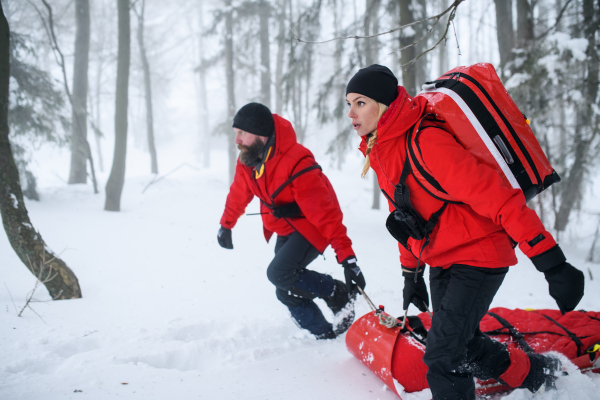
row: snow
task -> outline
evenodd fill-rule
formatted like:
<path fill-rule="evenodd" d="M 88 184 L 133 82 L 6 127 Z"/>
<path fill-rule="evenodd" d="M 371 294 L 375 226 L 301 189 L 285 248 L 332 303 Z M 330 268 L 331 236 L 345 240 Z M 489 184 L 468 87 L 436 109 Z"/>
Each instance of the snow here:
<path fill-rule="evenodd" d="M 220 249 L 215 238 L 227 191 L 226 151 L 213 150 L 211 169 L 181 168 L 142 191 L 152 179 L 147 154 L 130 147 L 121 212 L 104 212 L 104 194 L 94 195 L 91 185 L 67 185 L 56 175 L 67 174 L 69 157 L 65 150 L 47 152 L 39 170 L 41 202 L 26 201 L 32 224 L 55 254 L 59 254 L 78 277 L 84 298 L 31 304 L 43 320 L 28 309 L 18 318 L 8 288 L 17 308 L 22 308 L 35 279 L 14 253 L 4 233 L 0 235 L 1 276 L 0 295 L 0 400 L 140 398 L 149 399 L 366 399 L 392 400 L 398 397 L 346 350 L 344 337 L 329 341 L 317 341 L 293 323 L 285 307 L 276 300 L 274 287 L 266 279 L 266 268 L 273 254 L 274 240 L 265 244 L 259 217 L 243 216 L 233 231 L 234 250 Z M 357 257 L 367 282 L 366 291 L 375 304 L 383 304 L 392 315 L 402 315 L 402 281 L 396 245 L 384 227 L 386 210 L 371 210 L 371 179 L 359 180 L 362 162 L 358 154 L 349 156 L 342 171 L 332 170 L 324 157 L 317 156 L 337 192 Z M 542 276 L 520 252 L 520 264 L 512 268 L 492 305 L 513 308 L 556 308 Z M 558 392 L 535 395 L 538 400 L 595 399 L 600 391 L 600 375 L 580 373 L 567 363 L 569 375 L 558 380 Z M 586 273 L 586 294 L 579 307 L 597 311 L 600 307 L 600 283 L 589 276 L 600 277 L 600 265 L 583 262 L 586 252 L 565 245 L 568 260 Z M 194 166 L 193 146 L 173 143 L 170 147 L 158 150 L 164 176 L 184 162 Z M 330 248 L 310 266 L 343 280 L 343 272 Z M 534 398 L 527 390 L 517 390 L 505 398 L 515 400 Z M 365 301 L 357 299 L 357 317 L 370 311 Z M 429 399 L 426 392 L 406 394 L 405 400 Z M 43 286 L 34 296 L 40 300 L 50 300 Z M 108 175 L 107 171 L 98 174 L 101 191 Z M 248 208 L 248 214 L 259 210 L 256 200 Z"/>

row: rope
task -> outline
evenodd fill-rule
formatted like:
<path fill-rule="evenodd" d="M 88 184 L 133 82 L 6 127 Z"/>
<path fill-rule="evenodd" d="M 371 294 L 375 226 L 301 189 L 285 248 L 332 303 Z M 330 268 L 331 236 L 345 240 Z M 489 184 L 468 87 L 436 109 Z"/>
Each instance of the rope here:
<path fill-rule="evenodd" d="M 394 328 L 398 326 L 398 319 L 388 314 L 386 314 L 381 310 L 376 307 L 372 301 L 363 290 L 363 289 L 358 286 L 357 287 L 361 294 L 370 307 L 375 312 L 379 319 L 379 323 L 389 328 Z M 404 330 L 407 319 L 408 308 L 404 313 L 404 317 L 400 326 L 402 330 L 403 328 Z M 432 313 L 427 309 L 430 318 L 432 317 Z"/>

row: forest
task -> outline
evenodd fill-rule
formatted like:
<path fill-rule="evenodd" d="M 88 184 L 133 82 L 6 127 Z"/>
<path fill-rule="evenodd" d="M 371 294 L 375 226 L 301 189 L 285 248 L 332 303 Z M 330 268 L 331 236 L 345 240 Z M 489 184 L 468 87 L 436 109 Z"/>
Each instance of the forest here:
<path fill-rule="evenodd" d="M 292 123 L 299 142 L 309 148 L 329 175 L 344 177 L 333 184 L 351 195 L 342 208 L 358 199 L 364 210 L 376 210 L 374 226 L 382 227 L 387 205 L 372 171 L 360 182 L 363 159 L 347 113 L 345 91 L 348 80 L 361 68 L 377 63 L 390 68 L 412 97 L 419 93 L 423 84 L 458 66 L 490 62 L 516 104 L 531 122 L 532 130 L 561 180 L 528 203 L 557 240 L 569 246 L 587 266 L 581 268 L 589 279 L 596 278 L 590 265 L 600 264 L 600 84 L 600 0 L 170 0 L 1 0 L 0 111 L 0 207 L 6 238 L 1 258 L 26 267 L 39 285 L 45 285 L 49 300 L 86 298 L 86 290 L 80 274 L 85 257 L 72 258 L 55 247 L 68 248 L 72 236 L 91 230 L 103 236 L 94 238 L 99 253 L 128 254 L 125 259 L 136 260 L 134 245 L 110 249 L 103 239 L 133 240 L 117 231 L 127 223 L 137 227 L 130 235 L 144 237 L 152 230 L 146 221 L 138 226 L 130 214 L 147 209 L 152 191 L 161 192 L 161 207 L 177 209 L 186 233 L 193 223 L 201 238 L 216 236 L 216 220 L 199 218 L 195 203 L 211 216 L 222 213 L 224 195 L 233 178 L 238 154 L 231 125 L 236 111 L 247 102 L 260 102 Z M 45 220 L 68 204 L 63 215 L 86 219 L 81 225 Z M 140 246 L 138 256 L 143 259 L 155 250 Z M 153 271 L 167 274 L 164 259 Z M 19 293 L 27 305 L 35 298 Z M 195 192 L 187 185 L 207 185 Z M 23 284 L 11 283 L 26 293 Z M 112 225 L 117 217 L 123 225 Z"/>

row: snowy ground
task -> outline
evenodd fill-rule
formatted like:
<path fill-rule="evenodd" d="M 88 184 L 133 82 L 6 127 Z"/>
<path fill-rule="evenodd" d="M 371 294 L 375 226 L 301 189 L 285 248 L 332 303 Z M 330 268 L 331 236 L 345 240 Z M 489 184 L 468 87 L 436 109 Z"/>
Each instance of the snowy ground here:
<path fill-rule="evenodd" d="M 279 304 L 264 272 L 273 254 L 273 243 L 265 244 L 259 217 L 243 216 L 233 232 L 234 251 L 223 250 L 217 245 L 216 234 L 227 190 L 224 153 L 213 152 L 213 168 L 201 170 L 185 166 L 141 193 L 151 178 L 147 156 L 130 148 L 126 183 L 120 213 L 103 212 L 104 194 L 94 195 L 90 185 L 68 186 L 57 177 L 66 176 L 68 155 L 57 150 L 40 169 L 42 202 L 26 202 L 34 226 L 39 230 L 49 247 L 60 254 L 77 275 L 83 291 L 83 299 L 33 304 L 38 316 L 28 309 L 18 318 L 8 288 L 17 307 L 21 308 L 35 280 L 11 249 L 3 230 L 0 234 L 1 285 L 0 292 L 0 400 L 141 398 L 154 399 L 371 399 L 390 400 L 398 398 L 346 350 L 344 336 L 333 341 L 317 341 L 297 328 L 283 305 Z M 390 313 L 400 315 L 402 279 L 394 240 L 387 234 L 383 225 L 387 212 L 371 210 L 370 180 L 359 180 L 360 160 L 352 157 L 339 172 L 322 163 L 338 194 L 358 259 L 367 279 L 367 292 L 376 304 L 384 304 Z M 510 271 L 492 306 L 544 308 L 556 308 L 542 276 L 520 252 L 521 263 Z M 559 391 L 534 397 L 541 400 L 600 399 L 600 375 L 573 373 L 558 382 Z M 568 246 L 564 249 L 571 263 L 586 271 L 586 294 L 579 306 L 584 309 L 600 310 L 600 265 L 583 263 L 584 252 Z M 342 279 L 342 271 L 335 261 L 334 253 L 329 249 L 310 267 Z M 181 152 L 161 164 L 163 175 L 184 162 L 196 165 L 191 153 Z M 533 394 L 519 389 L 505 398 L 514 400 L 531 399 Z M 367 304 L 359 299 L 357 315 L 369 312 Z M 43 286 L 35 296 L 42 301 L 49 298 Z M 257 212 L 259 203 L 253 202 L 247 212 Z M 98 175 L 103 189 L 106 173 Z"/>

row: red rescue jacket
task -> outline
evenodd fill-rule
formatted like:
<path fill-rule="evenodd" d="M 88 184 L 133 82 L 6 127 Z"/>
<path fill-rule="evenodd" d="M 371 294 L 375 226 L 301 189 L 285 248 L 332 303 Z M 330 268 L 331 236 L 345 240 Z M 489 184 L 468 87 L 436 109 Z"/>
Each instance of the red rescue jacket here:
<path fill-rule="evenodd" d="M 273 113 L 275 128 L 275 147 L 273 155 L 264 163 L 264 173 L 256 179 L 255 169 L 243 165 L 238 160 L 234 179 L 227 197 L 225 209 L 220 222 L 223 227 L 230 229 L 234 227 L 238 219 L 245 211 L 247 205 L 256 196 L 261 199 L 261 209 L 265 240 L 269 241 L 273 233 L 284 236 L 297 231 L 321 253 L 330 244 L 335 251 L 338 261 L 340 262 L 354 255 L 346 228 L 342 222 L 343 216 L 334 189 L 327 178 L 320 169 L 314 169 L 301 175 L 285 187 L 275 198 L 275 204 L 280 205 L 296 202 L 306 218 L 275 218 L 263 202 L 271 204 L 270 196 L 295 173 L 316 164 L 313 154 L 306 148 L 297 142 L 295 131 L 289 121 Z"/>
<path fill-rule="evenodd" d="M 424 163 L 447 193 L 465 204 L 449 204 L 430 235 L 431 242 L 423 251 L 421 260 L 431 266 L 448 267 L 453 264 L 465 264 L 473 266 L 495 268 L 515 265 L 517 260 L 510 238 L 517 242 L 521 250 L 530 258 L 552 248 L 556 243 L 551 234 L 547 232 L 536 213 L 528 208 L 522 191 L 506 186 L 498 174 L 489 167 L 479 163 L 475 157 L 455 140 L 451 134 L 439 128 L 426 128 L 419 134 L 418 141 Z M 421 97 L 411 98 L 402 86 L 398 86 L 398 96 L 381 118 L 377 127 L 378 138 L 369 155 L 371 166 L 377 175 L 379 184 L 390 197 L 394 199 L 394 189 L 399 180 L 406 155 L 406 133 L 423 115 L 427 101 Z M 410 192 L 411 203 L 420 215 L 426 220 L 444 204 L 427 193 L 410 174 L 406 181 Z M 407 250 L 399 244 L 401 264 L 407 267 L 416 267 L 419 254 L 426 240 L 418 241 L 410 238 Z M 366 155 L 367 137 L 363 136 L 359 149 Z M 395 208 L 389 203 L 390 211 Z M 541 234 L 543 239 L 536 238 Z"/>

